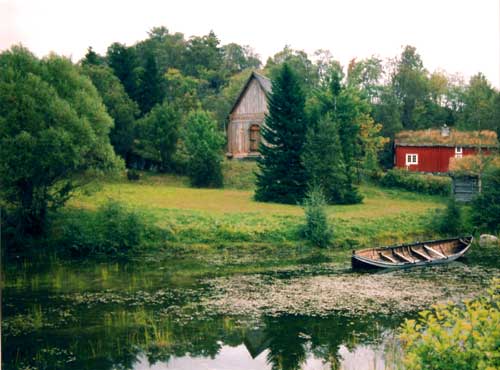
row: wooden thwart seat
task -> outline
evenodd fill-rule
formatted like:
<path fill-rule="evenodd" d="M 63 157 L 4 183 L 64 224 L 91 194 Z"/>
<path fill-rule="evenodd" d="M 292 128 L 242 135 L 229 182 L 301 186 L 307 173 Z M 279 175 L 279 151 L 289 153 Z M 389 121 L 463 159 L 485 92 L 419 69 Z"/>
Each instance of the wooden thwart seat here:
<path fill-rule="evenodd" d="M 447 258 L 447 256 L 446 256 L 440 252 L 426 245 L 422 246 L 428 251 L 430 251 L 437 255 L 441 258 Z"/>
<path fill-rule="evenodd" d="M 424 258 L 425 260 L 430 261 L 432 260 L 432 258 L 426 254 L 420 251 L 410 247 L 411 252 L 419 256 L 420 257 Z"/>
<path fill-rule="evenodd" d="M 385 254 L 381 252 L 379 252 L 379 254 L 384 260 L 384 258 L 389 261 L 393 263 L 400 263 L 397 260 L 392 257 Z"/>
<path fill-rule="evenodd" d="M 393 251 L 394 254 L 403 260 L 407 262 L 414 263 L 412 262 L 416 262 L 412 259 L 411 259 L 403 254 L 396 251 Z"/>

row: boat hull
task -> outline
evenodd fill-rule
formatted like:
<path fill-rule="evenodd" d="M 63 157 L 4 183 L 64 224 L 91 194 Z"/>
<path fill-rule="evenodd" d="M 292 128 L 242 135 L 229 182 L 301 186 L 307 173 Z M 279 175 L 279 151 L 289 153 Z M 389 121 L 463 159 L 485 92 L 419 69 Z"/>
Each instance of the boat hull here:
<path fill-rule="evenodd" d="M 459 238 L 444 240 L 441 242 L 459 241 L 465 245 L 456 253 L 446 255 L 440 258 L 434 258 L 430 260 L 423 260 L 410 262 L 408 261 L 398 261 L 392 262 L 379 259 L 370 258 L 359 254 L 361 252 L 366 252 L 367 250 L 360 251 L 358 252 L 354 251 L 351 260 L 353 270 L 354 269 L 386 269 L 407 268 L 442 264 L 451 262 L 456 260 L 463 256 L 469 249 L 472 243 L 473 237 L 467 237 L 465 238 Z M 421 246 L 427 246 L 427 244 L 435 244 L 442 241 L 429 241 L 425 242 L 381 248 L 377 248 L 372 250 L 382 254 L 381 252 L 389 252 L 402 250 L 406 249 L 409 250 L 414 247 Z"/>

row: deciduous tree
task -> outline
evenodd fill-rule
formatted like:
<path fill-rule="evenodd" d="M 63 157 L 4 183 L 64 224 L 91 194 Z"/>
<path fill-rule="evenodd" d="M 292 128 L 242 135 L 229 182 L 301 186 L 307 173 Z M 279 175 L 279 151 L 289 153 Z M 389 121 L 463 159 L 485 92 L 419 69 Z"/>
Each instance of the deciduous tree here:
<path fill-rule="evenodd" d="M 26 49 L 19 47 L 14 47 L 0 54 L 0 192 L 2 203 L 8 207 L 14 217 L 14 224 L 18 235 L 37 235 L 43 232 L 48 210 L 60 208 L 68 199 L 77 182 L 76 176 L 90 170 L 101 170 L 108 171 L 119 168 L 123 165 L 117 158 L 109 141 L 109 132 L 113 124 L 112 120 L 107 113 L 97 91 L 88 78 L 80 73 L 70 60 L 53 55 L 40 61 Z"/>

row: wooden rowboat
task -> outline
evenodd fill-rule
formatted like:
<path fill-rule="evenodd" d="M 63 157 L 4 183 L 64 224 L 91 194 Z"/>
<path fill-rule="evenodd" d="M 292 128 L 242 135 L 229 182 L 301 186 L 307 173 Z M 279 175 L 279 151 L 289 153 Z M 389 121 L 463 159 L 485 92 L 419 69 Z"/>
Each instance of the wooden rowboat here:
<path fill-rule="evenodd" d="M 464 237 L 430 241 L 385 247 L 359 250 L 353 251 L 352 258 L 352 268 L 402 268 L 447 263 L 456 260 L 465 254 L 470 247 L 473 239 L 472 235 Z"/>

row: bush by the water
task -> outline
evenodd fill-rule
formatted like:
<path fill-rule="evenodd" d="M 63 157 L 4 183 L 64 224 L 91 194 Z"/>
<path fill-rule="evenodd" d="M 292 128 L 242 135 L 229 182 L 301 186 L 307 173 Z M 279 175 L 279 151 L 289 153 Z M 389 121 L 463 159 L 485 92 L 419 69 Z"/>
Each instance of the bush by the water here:
<path fill-rule="evenodd" d="M 62 229 L 63 239 L 62 244 L 70 249 L 71 253 L 82 256 L 103 254 L 108 255 L 125 255 L 135 248 L 142 247 L 154 237 L 154 230 L 147 226 L 143 218 L 135 212 L 127 210 L 124 206 L 117 202 L 111 201 L 101 206 L 96 212 L 79 212 L 74 215 L 67 215 L 64 220 Z"/>
<path fill-rule="evenodd" d="M 450 198 L 448 202 L 447 206 L 445 210 L 441 212 L 437 221 L 437 228 L 440 233 L 454 236 L 459 234 L 465 231 L 465 225 L 462 208 L 460 206 L 453 198 Z"/>
<path fill-rule="evenodd" d="M 328 223 L 328 220 L 325 208 L 327 203 L 321 187 L 313 187 L 308 192 L 304 201 L 304 206 L 306 223 L 303 229 L 303 236 L 314 245 L 320 247 L 325 247 L 330 244 L 333 234 L 332 229 Z"/>
<path fill-rule="evenodd" d="M 451 184 L 451 179 L 448 177 L 432 175 L 428 175 L 412 173 L 404 170 L 397 169 L 393 169 L 388 171 L 381 177 L 379 181 L 382 186 L 393 188 L 399 188 L 424 194 L 437 195 L 441 195 L 446 196 L 450 194 Z"/>
<path fill-rule="evenodd" d="M 481 194 L 473 201 L 472 208 L 472 217 L 474 225 L 480 228 L 481 230 L 491 232 L 500 232 L 500 168 L 494 168 L 486 173 L 483 178 L 483 185 Z"/>
<path fill-rule="evenodd" d="M 500 280 L 496 280 L 492 288 L 485 297 L 471 301 L 467 301 L 462 305 L 438 305 L 433 307 L 432 311 L 422 311 L 418 320 L 407 320 L 403 325 L 400 337 L 403 345 L 405 367 L 411 370 L 430 369 L 442 370 L 495 369 L 500 369 L 500 355 L 498 347 L 500 340 Z"/>

